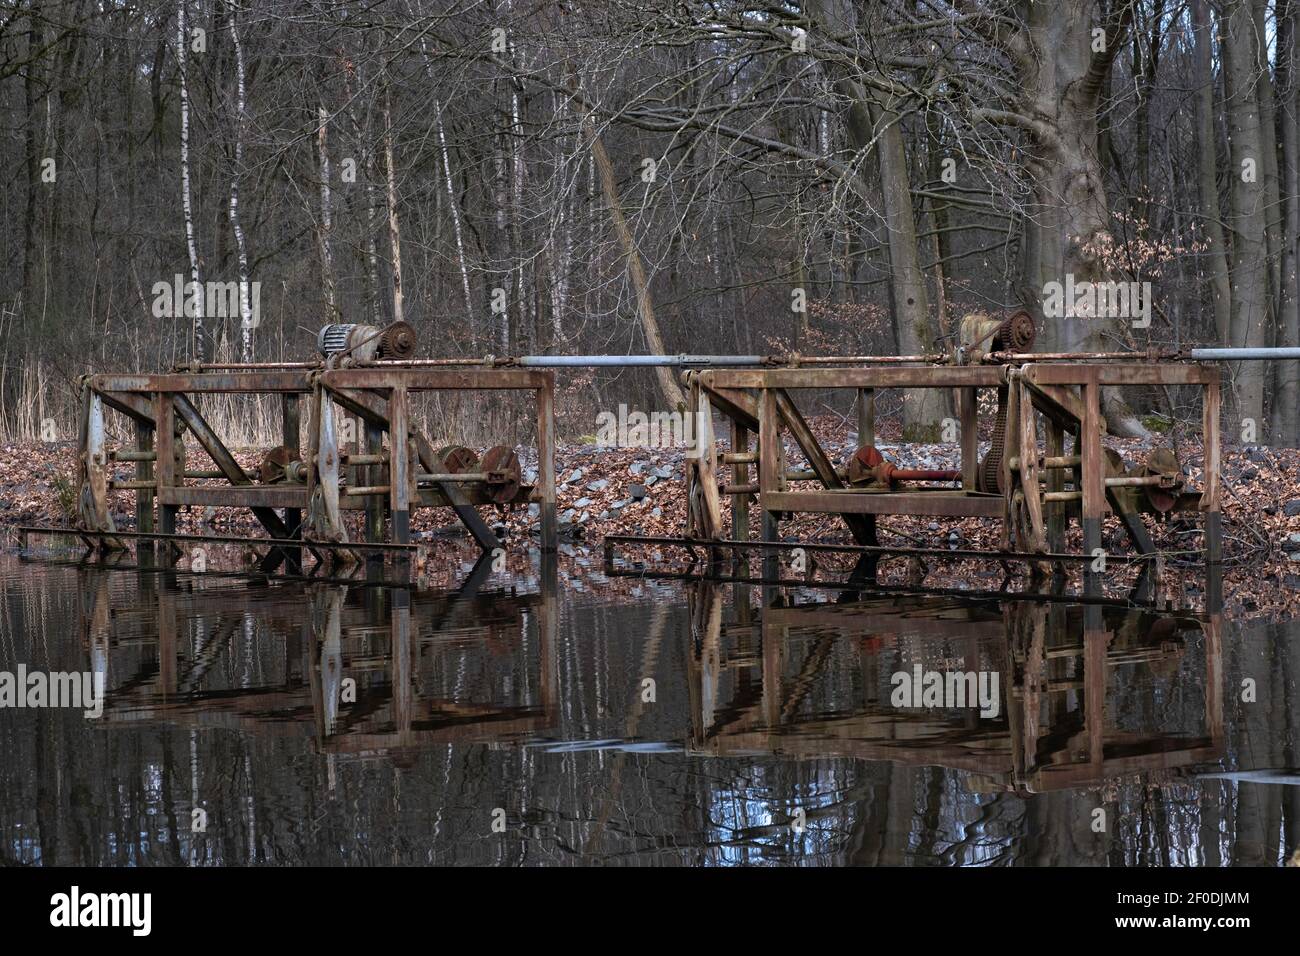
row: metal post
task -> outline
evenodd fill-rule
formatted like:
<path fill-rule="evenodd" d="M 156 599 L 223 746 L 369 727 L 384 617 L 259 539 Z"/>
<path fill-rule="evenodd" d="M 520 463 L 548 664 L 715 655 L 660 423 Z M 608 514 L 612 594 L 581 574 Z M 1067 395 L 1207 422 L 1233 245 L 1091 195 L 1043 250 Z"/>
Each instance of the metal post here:
<path fill-rule="evenodd" d="M 1101 391 L 1094 368 L 1086 384 L 1082 385 L 1082 399 L 1084 407 L 1084 417 L 1080 430 L 1081 481 L 1082 501 L 1081 519 L 1085 554 L 1091 555 L 1102 546 L 1101 523 L 1105 500 L 1103 457 L 1100 422 L 1100 405 Z M 1084 565 L 1085 594 L 1094 594 L 1100 591 L 1100 581 L 1090 561 Z"/>
<path fill-rule="evenodd" d="M 537 439 L 538 467 L 538 482 L 541 548 L 543 552 L 556 551 L 558 544 L 558 533 L 556 509 L 554 423 L 554 383 L 553 374 L 547 372 L 548 380 L 545 386 L 536 390 L 536 398 L 538 422 Z"/>
<path fill-rule="evenodd" d="M 156 481 L 160 498 L 164 491 L 178 486 L 178 461 L 183 453 L 177 446 L 183 444 L 178 437 L 176 416 L 171 394 L 166 392 L 157 392 L 154 397 L 155 405 Z M 177 529 L 178 506 L 162 502 L 159 508 L 159 529 L 164 534 L 175 534 Z M 171 544 L 166 550 L 170 556 L 174 553 Z M 183 465 L 179 470 L 183 474 Z"/>
<path fill-rule="evenodd" d="M 283 394 L 282 399 L 282 420 L 283 424 L 282 443 L 295 452 L 295 458 L 301 447 L 301 412 L 300 397 L 296 394 Z M 301 509 L 287 507 L 284 511 L 284 523 L 290 534 L 295 537 L 299 536 L 302 518 Z"/>
<path fill-rule="evenodd" d="M 411 466 L 407 436 L 409 419 L 407 390 L 403 385 L 391 389 L 389 405 L 389 415 L 390 463 L 389 468 L 390 502 L 392 521 L 392 536 L 394 543 L 406 544 L 410 542 L 410 508 Z M 367 512 L 367 524 L 369 529 L 370 511 L 368 507 Z"/>

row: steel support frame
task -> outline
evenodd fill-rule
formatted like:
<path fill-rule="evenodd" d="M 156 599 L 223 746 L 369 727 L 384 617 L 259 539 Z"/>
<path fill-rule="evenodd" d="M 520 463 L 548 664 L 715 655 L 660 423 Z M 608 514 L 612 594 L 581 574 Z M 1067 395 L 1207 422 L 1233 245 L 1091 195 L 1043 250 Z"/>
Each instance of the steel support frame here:
<path fill-rule="evenodd" d="M 302 522 L 318 487 L 327 501 L 331 528 L 341 531 L 341 510 L 367 510 L 367 539 L 378 541 L 383 509 L 390 515 L 390 537 L 395 544 L 410 543 L 410 511 L 416 507 L 452 507 L 485 551 L 500 544 L 475 509 L 494 502 L 478 484 L 445 483 L 433 488 L 417 488 L 415 463 L 435 473 L 432 446 L 410 423 L 409 397 L 412 392 L 440 390 L 465 391 L 529 391 L 534 394 L 538 437 L 538 481 L 522 487 L 515 503 L 529 501 L 539 503 L 542 551 L 554 551 L 557 543 L 555 492 L 554 373 L 546 369 L 353 368 L 86 376 L 79 436 L 81 483 L 78 518 L 86 531 L 115 531 L 109 507 L 111 464 L 104 445 L 104 407 L 110 408 L 134 420 L 137 460 L 134 485 L 138 529 L 151 532 L 155 502 L 159 510 L 157 529 L 163 534 L 175 534 L 179 507 L 191 505 L 250 507 L 273 539 L 302 539 L 309 546 L 316 529 Z M 312 463 L 306 483 L 253 484 L 189 398 L 193 394 L 280 394 L 284 445 L 301 450 L 301 398 L 308 396 L 311 410 L 306 461 Z M 364 420 L 367 446 L 377 452 L 383 430 L 408 440 L 389 440 L 387 450 L 388 491 L 383 499 L 339 494 L 337 436 L 334 424 L 336 403 Z M 182 430 L 193 432 L 230 484 L 224 487 L 186 484 Z M 358 468 L 373 486 L 382 465 Z M 122 542 L 103 537 L 105 547 L 120 548 Z M 283 520 L 274 509 L 284 509 Z"/>
<path fill-rule="evenodd" d="M 1002 521 L 1004 549 L 1064 553 L 1069 510 L 1062 501 L 1043 501 L 1039 489 L 1037 414 L 1044 416 L 1047 456 L 1063 456 L 1066 430 L 1075 434 L 1080 464 L 1072 476 L 1081 498 L 1078 513 L 1084 536 L 1084 554 L 1096 554 L 1101 545 L 1102 520 L 1109 511 L 1103 444 L 1102 389 L 1146 385 L 1194 385 L 1202 388 L 1205 461 L 1203 487 L 1195 506 L 1205 513 L 1205 560 L 1211 567 L 1221 562 L 1219 479 L 1219 371 L 1216 367 L 1185 364 L 1135 365 L 1080 363 L 1013 366 L 881 366 L 857 368 L 706 369 L 686 374 L 696 408 L 706 415 L 716 410 L 729 420 L 733 441 L 731 485 L 723 489 L 733 501 L 733 537 L 742 541 L 749 526 L 749 507 L 756 493 L 764 541 L 780 541 L 778 521 L 785 512 L 840 513 L 860 544 L 875 544 L 875 516 L 886 514 L 989 518 Z M 962 490 L 909 489 L 896 491 L 846 490 L 787 393 L 797 389 L 851 389 L 856 392 L 859 445 L 874 440 L 874 396 L 880 388 L 950 388 L 956 390 L 960 428 Z M 976 491 L 978 440 L 977 388 L 1007 388 L 1008 403 L 1000 495 Z M 781 432 L 789 428 L 824 488 L 816 491 L 789 491 Z M 688 537 L 721 538 L 720 514 L 703 525 L 688 525 Z M 694 487 L 711 469 L 688 471 L 690 500 L 708 500 L 708 493 Z M 1059 469 L 1042 470 L 1048 491 L 1063 491 L 1066 475 Z M 709 427 L 700 450 L 700 461 L 717 461 Z M 1126 526 L 1142 551 L 1140 518 L 1125 514 Z M 775 551 L 766 558 L 764 572 L 776 577 Z M 1012 474 L 1011 457 L 1027 462 L 1023 474 Z M 756 465 L 757 482 L 750 480 L 750 464 Z M 750 435 L 757 437 L 757 450 L 749 449 Z"/>

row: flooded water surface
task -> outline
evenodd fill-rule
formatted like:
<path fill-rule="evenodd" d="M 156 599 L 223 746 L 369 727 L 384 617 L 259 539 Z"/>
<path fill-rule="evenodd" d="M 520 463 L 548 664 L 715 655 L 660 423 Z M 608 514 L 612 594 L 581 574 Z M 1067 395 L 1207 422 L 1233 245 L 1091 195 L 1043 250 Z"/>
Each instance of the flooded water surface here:
<path fill-rule="evenodd" d="M 1296 785 L 1300 636 L 1290 625 L 1238 625 L 1201 614 L 898 593 L 842 595 L 728 583 L 578 578 L 570 556 L 548 571 L 476 582 L 460 591 L 235 578 L 6 560 L 0 563 L 0 672 L 101 674 L 105 688 L 98 718 L 72 706 L 0 707 L 0 859 L 9 864 L 119 865 L 368 864 L 589 865 L 1277 865 L 1300 845 L 1300 789 Z"/>

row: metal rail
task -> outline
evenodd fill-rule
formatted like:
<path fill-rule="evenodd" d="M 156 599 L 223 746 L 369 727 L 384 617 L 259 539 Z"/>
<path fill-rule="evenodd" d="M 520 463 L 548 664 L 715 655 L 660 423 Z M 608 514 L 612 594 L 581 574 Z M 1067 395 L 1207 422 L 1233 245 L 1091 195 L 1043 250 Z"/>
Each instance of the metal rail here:
<path fill-rule="evenodd" d="M 801 549 L 814 552 L 841 552 L 845 553 L 945 557 L 957 559 L 986 559 L 1043 562 L 1061 562 L 1084 563 L 1095 560 L 1093 555 L 1044 552 L 1011 552 L 937 548 L 897 547 L 873 545 L 842 545 L 817 542 L 783 541 L 743 541 L 728 539 L 717 540 L 679 537 L 626 535 L 608 535 L 603 539 L 606 562 L 612 561 L 614 543 L 651 544 L 696 548 Z M 1106 554 L 1106 562 L 1120 564 L 1137 564 L 1153 560 L 1157 555 L 1138 555 Z"/>
<path fill-rule="evenodd" d="M 277 538 L 254 536 L 237 536 L 119 531 L 101 531 L 62 527 L 17 526 L 13 529 L 24 538 L 29 534 L 62 535 L 85 538 L 116 538 L 145 539 L 178 542 L 263 545 L 288 549 L 340 549 L 358 551 L 398 551 L 407 552 L 417 550 L 420 545 L 414 544 L 371 542 L 335 542 L 307 540 L 296 538 Z"/>

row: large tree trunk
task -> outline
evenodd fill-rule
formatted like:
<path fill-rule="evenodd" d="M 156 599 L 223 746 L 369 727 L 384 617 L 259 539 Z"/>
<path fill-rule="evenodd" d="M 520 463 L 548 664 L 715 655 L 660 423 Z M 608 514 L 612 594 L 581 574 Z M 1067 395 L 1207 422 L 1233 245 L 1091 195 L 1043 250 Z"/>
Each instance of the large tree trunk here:
<path fill-rule="evenodd" d="M 1266 236 L 1266 189 L 1261 179 L 1263 142 L 1257 98 L 1255 68 L 1257 62 L 1255 24 L 1249 0 L 1225 0 L 1221 28 L 1225 69 L 1225 100 L 1231 148 L 1231 213 L 1228 224 L 1234 236 L 1231 279 L 1231 309 L 1230 346 L 1258 347 L 1267 346 L 1272 319 L 1269 308 L 1269 270 Z M 1233 366 L 1233 396 L 1237 419 L 1252 421 L 1259 436 L 1264 434 L 1264 389 L 1266 370 L 1265 363 L 1247 362 Z"/>
<path fill-rule="evenodd" d="M 1194 67 L 1195 97 L 1195 123 L 1197 146 L 1197 179 L 1200 208 L 1207 245 L 1206 255 L 1217 340 L 1220 344 L 1228 344 L 1231 302 L 1228 261 L 1217 184 L 1216 140 L 1214 115 L 1213 28 L 1207 16 L 1205 0 L 1193 0 L 1192 13 L 1195 36 Z"/>
<path fill-rule="evenodd" d="M 1092 4 L 1049 5 L 1033 3 L 1025 11 L 1026 29 L 1020 36 L 1022 54 L 1018 59 L 1023 91 L 1019 124 L 1029 130 L 1035 145 L 1024 161 L 1033 186 L 1033 200 L 1025 215 L 1019 292 L 1022 303 L 1040 321 L 1040 343 L 1048 351 L 1107 351 L 1130 337 L 1131 316 L 1046 317 L 1042 309 L 1048 283 L 1085 282 L 1130 281 L 1128 276 L 1109 274 L 1103 255 L 1110 241 L 1110 217 L 1098 146 L 1098 108 L 1100 91 L 1128 24 L 1128 8 L 1123 8 L 1107 29 L 1106 49 L 1093 51 Z M 1106 394 L 1106 413 L 1111 432 L 1128 435 L 1146 435 L 1145 429 L 1117 392 Z"/>
<path fill-rule="evenodd" d="M 1285 203 L 1285 217 L 1282 248 L 1282 287 L 1280 301 L 1279 346 L 1300 347 L 1300 280 L 1298 276 L 1298 259 L 1300 255 L 1300 128 L 1296 119 L 1297 81 L 1297 5 L 1295 0 L 1282 0 L 1278 9 L 1278 93 L 1282 103 L 1282 124 L 1281 128 Z M 1275 363 L 1274 424 L 1271 440 L 1276 444 L 1294 448 L 1300 441 L 1300 363 L 1288 361 Z"/>

